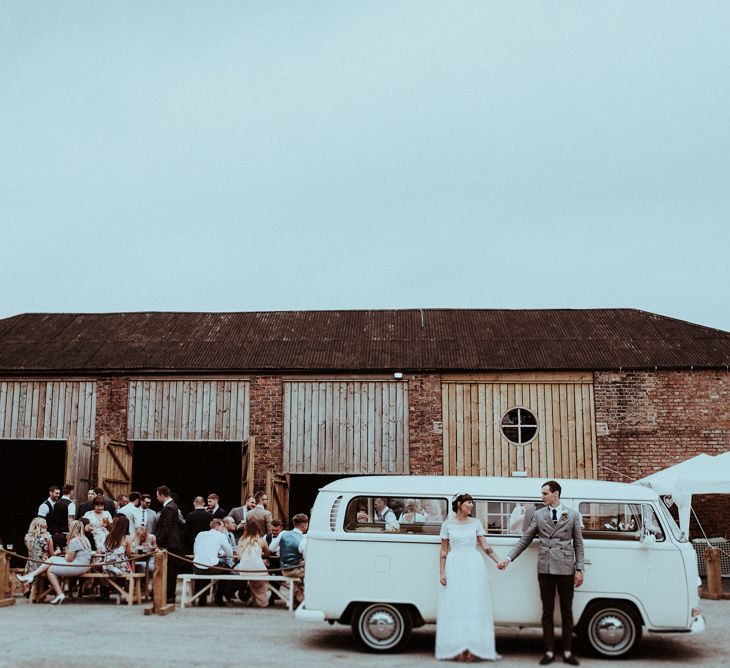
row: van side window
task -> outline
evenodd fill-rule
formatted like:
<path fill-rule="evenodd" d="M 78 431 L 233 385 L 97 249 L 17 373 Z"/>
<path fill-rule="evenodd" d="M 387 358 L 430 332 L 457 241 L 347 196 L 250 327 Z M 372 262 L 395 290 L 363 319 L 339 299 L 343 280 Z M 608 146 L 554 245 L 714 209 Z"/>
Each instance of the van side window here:
<path fill-rule="evenodd" d="M 648 504 L 605 502 L 581 502 L 579 507 L 583 522 L 583 537 L 594 539 L 623 540 L 637 541 L 646 535 L 653 535 L 657 541 L 664 541 L 664 534 L 653 508 Z"/>
<path fill-rule="evenodd" d="M 493 535 L 522 535 L 529 525 L 536 510 L 542 507 L 542 503 L 531 500 L 483 500 L 475 499 L 473 515 L 481 521 L 487 533 Z"/>
<path fill-rule="evenodd" d="M 387 532 L 438 535 L 442 524 L 447 515 L 447 499 L 439 498 L 373 497 L 354 497 L 349 503 L 345 515 L 345 530 L 349 532 L 380 533 Z"/>

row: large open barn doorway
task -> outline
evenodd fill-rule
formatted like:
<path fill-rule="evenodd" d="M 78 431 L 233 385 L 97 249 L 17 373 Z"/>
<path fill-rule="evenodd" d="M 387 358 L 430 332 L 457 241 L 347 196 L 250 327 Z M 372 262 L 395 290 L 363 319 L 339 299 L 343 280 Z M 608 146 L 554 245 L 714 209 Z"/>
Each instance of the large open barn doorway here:
<path fill-rule="evenodd" d="M 206 498 L 209 493 L 214 492 L 220 496 L 220 506 L 227 510 L 241 505 L 242 473 L 242 444 L 233 442 L 164 442 L 138 441 L 133 444 L 132 488 L 138 491 L 151 493 L 154 500 L 156 486 L 168 485 L 179 498 L 179 507 L 184 514 L 192 510 L 193 497 L 200 496 Z"/>
<path fill-rule="evenodd" d="M 52 484 L 63 488 L 65 471 L 66 441 L 38 440 L 0 440 L 0 466 L 5 501 L 0 516 L 0 543 L 4 545 L 12 544 L 15 551 L 26 553 L 23 538 L 32 519 L 37 516 L 39 505 L 48 498 L 48 489 Z"/>
<path fill-rule="evenodd" d="M 291 518 L 298 513 L 304 513 L 311 517 L 311 511 L 320 488 L 334 481 L 343 478 L 352 476 L 345 474 L 289 474 L 289 509 L 288 516 L 289 524 L 291 524 Z"/>

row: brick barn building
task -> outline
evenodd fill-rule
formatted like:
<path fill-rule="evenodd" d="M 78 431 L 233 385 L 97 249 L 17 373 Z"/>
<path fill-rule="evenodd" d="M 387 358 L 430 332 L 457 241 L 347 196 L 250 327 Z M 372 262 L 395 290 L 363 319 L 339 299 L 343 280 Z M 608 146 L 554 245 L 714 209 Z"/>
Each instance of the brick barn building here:
<path fill-rule="evenodd" d="M 355 474 L 521 475 L 626 480 L 638 478 L 702 452 L 714 455 L 730 450 L 730 333 L 637 310 L 420 310 L 212 313 L 24 314 L 0 320 L 0 467 L 7 503 L 0 531 L 6 542 L 19 540 L 51 483 L 75 482 L 80 495 L 97 482 L 111 495 L 168 484 L 180 494 L 183 510 L 197 494 L 217 491 L 228 509 L 257 488 L 267 488 L 277 515 L 309 510 L 318 487 L 335 478 Z M 698 513 L 709 535 L 726 535 L 730 529 L 728 496 L 699 498 Z"/>

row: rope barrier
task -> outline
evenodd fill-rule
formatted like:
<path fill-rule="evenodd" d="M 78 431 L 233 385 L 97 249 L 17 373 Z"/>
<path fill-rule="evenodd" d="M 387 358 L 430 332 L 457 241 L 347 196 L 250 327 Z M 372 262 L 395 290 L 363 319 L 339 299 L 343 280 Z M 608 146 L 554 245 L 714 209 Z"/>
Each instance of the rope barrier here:
<path fill-rule="evenodd" d="M 237 569 L 233 567 L 217 566 L 212 566 L 200 563 L 186 557 L 168 551 L 169 556 L 173 557 L 178 560 L 195 566 L 203 569 L 230 572 L 230 573 L 255 574 L 267 573 L 270 574 L 280 573 L 286 570 L 290 570 L 301 566 L 305 563 L 302 562 L 296 566 L 290 567 L 269 568 L 262 570 L 253 570 Z"/>
<path fill-rule="evenodd" d="M 149 559 L 159 552 L 159 551 L 150 552 L 146 554 L 139 555 L 135 555 L 132 557 L 113 561 L 95 562 L 90 562 L 89 567 L 99 565 L 103 566 L 110 565 L 115 565 L 123 563 L 130 563 L 145 559 Z M 48 563 L 48 560 L 40 560 L 16 553 L 1 547 L 1 551 L 13 557 L 29 562 L 40 564 L 44 564 Z M 72 562 L 68 562 L 69 566 L 74 566 L 85 565 L 83 564 L 75 564 Z M 65 564 L 55 564 L 62 566 Z M 52 555 L 55 556 L 62 556 L 60 555 Z"/>

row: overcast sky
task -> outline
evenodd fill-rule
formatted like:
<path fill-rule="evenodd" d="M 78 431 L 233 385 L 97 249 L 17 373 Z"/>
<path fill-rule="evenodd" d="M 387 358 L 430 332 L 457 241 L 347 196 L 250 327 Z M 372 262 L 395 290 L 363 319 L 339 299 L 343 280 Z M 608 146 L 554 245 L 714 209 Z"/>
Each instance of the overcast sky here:
<path fill-rule="evenodd" d="M 334 1 L 330 2 L 6 2 L 0 8 L 0 318 L 23 312 L 166 310 L 218 311 L 436 307 L 549 308 L 634 307 L 730 331 L 730 37 L 730 2 L 515 2 Z"/>

